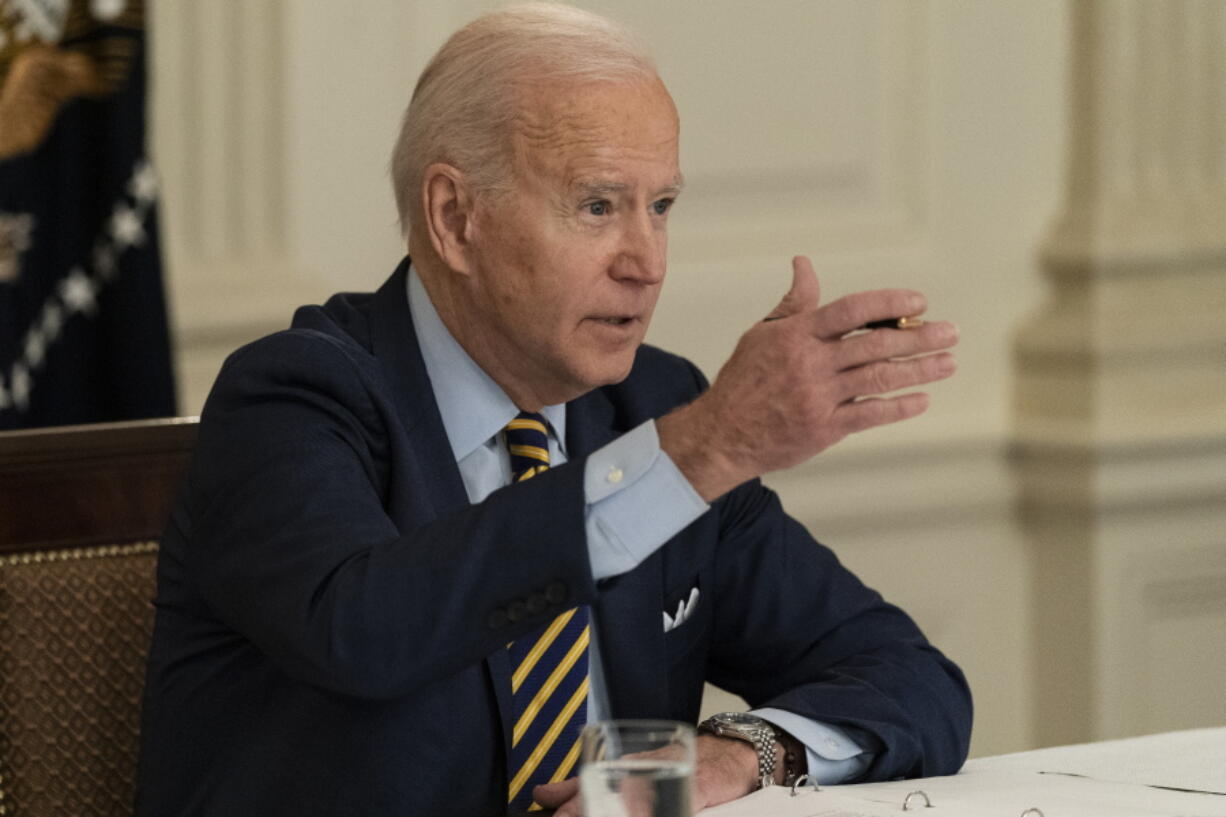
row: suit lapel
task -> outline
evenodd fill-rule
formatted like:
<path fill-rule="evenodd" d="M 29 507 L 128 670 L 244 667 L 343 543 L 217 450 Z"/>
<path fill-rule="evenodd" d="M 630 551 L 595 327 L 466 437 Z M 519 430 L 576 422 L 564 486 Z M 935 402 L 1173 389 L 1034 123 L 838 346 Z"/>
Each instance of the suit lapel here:
<path fill-rule="evenodd" d="M 406 278 L 409 263 L 407 258 L 375 295 L 372 306 L 371 325 L 373 352 L 379 361 L 418 463 L 431 463 L 430 469 L 419 472 L 412 481 L 412 489 L 422 493 L 433 517 L 467 506 L 467 494 L 449 444 L 420 351 L 407 302 Z M 601 582 L 594 608 L 611 718 L 657 717 L 666 711 L 668 695 L 661 611 L 662 587 L 662 557 L 659 550 L 633 571 Z M 572 402 L 567 409 L 567 448 L 571 458 L 583 457 L 628 430 L 620 427 L 614 407 L 604 390 L 596 390 Z M 511 667 L 506 651 L 500 649 L 486 658 L 486 669 L 500 715 L 505 748 L 508 758 L 514 717 L 510 692 Z"/>
<path fill-rule="evenodd" d="M 427 499 L 430 513 L 437 517 L 468 505 L 467 493 L 447 437 L 416 337 L 408 304 L 406 280 L 409 262 L 407 258 L 375 295 L 372 308 L 371 325 L 373 353 L 380 362 L 385 380 L 389 385 L 397 411 L 415 455 L 414 462 L 426 465 L 414 477 L 412 489 Z"/>
<path fill-rule="evenodd" d="M 668 695 L 661 607 L 663 590 L 662 555 L 659 550 L 630 572 L 599 582 L 597 599 L 593 607 L 609 707 L 608 716 L 614 718 L 640 718 L 659 717 L 666 711 Z M 572 458 L 585 456 L 626 431 L 618 421 L 614 407 L 604 390 L 596 390 L 569 404 L 567 418 L 568 451 Z"/>
<path fill-rule="evenodd" d="M 398 414 L 401 418 L 412 450 L 419 453 L 416 462 L 430 464 L 428 471 L 423 469 L 412 480 L 412 489 L 425 495 L 433 518 L 468 506 L 468 496 L 446 434 L 421 353 L 408 305 L 406 280 L 409 262 L 407 257 L 390 279 L 379 289 L 374 298 L 371 322 L 373 352 L 381 363 L 384 376 L 391 389 Z M 506 757 L 510 756 L 513 714 L 510 690 L 512 672 L 507 652 L 500 649 L 487 657 L 485 662 L 491 688 L 500 714 Z"/>

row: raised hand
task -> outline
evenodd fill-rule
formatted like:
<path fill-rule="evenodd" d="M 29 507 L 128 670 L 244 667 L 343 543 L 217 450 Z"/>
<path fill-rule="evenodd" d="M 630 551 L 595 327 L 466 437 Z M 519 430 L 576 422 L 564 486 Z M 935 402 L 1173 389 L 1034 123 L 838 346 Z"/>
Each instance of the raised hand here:
<path fill-rule="evenodd" d="M 887 396 L 890 392 L 948 378 L 957 366 L 947 350 L 957 343 L 957 330 L 950 322 L 927 322 L 913 329 L 855 331 L 871 321 L 922 314 L 928 305 L 920 292 L 892 289 L 857 293 L 821 306 L 818 281 L 810 260 L 800 255 L 793 260 L 793 284 L 767 319 L 747 331 L 707 392 L 692 403 L 656 421 L 661 445 L 704 499 L 714 499 L 747 479 L 801 463 L 855 432 L 917 416 L 927 409 L 927 396 L 921 392 Z"/>

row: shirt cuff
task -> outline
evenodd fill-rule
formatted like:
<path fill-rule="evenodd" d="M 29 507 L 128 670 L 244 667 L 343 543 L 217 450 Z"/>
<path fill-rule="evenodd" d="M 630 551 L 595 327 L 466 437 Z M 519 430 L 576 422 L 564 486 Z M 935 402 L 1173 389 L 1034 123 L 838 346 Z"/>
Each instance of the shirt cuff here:
<path fill-rule="evenodd" d="M 599 580 L 630 571 L 671 538 L 704 513 L 708 507 L 666 453 L 660 449 L 654 421 L 647 421 L 589 455 L 585 465 L 586 533 L 593 578 Z"/>
<path fill-rule="evenodd" d="M 786 731 L 806 746 L 809 780 L 826 786 L 855 780 L 864 774 L 874 757 L 874 753 L 866 751 L 843 731 L 837 727 L 784 710 L 772 708 L 766 708 L 751 711 L 756 715 Z"/>

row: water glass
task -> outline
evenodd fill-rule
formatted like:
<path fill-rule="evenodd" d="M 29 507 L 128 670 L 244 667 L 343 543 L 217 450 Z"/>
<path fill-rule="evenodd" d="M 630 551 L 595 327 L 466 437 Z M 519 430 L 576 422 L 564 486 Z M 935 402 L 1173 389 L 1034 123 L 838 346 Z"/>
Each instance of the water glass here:
<path fill-rule="evenodd" d="M 581 794 L 585 817 L 691 817 L 692 791 L 695 760 L 695 731 L 693 726 L 675 721 L 622 720 L 590 723 L 583 729 L 580 777 Z"/>

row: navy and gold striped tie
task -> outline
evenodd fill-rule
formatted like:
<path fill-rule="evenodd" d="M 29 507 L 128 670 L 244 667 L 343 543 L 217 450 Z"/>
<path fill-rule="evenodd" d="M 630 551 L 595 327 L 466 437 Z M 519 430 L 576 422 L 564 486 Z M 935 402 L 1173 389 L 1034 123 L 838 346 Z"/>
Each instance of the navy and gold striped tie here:
<path fill-rule="evenodd" d="M 586 720 L 588 677 L 589 611 L 585 605 L 563 613 L 543 628 L 508 645 L 513 674 L 511 683 L 514 718 L 511 755 L 509 765 L 508 805 L 511 810 L 535 809 L 531 795 L 533 785 L 563 780 L 571 774 L 579 754 L 579 733 Z M 506 438 L 510 454 L 513 481 L 525 481 L 549 468 L 548 439 L 545 421 L 539 414 L 521 412 L 506 428 Z"/>

